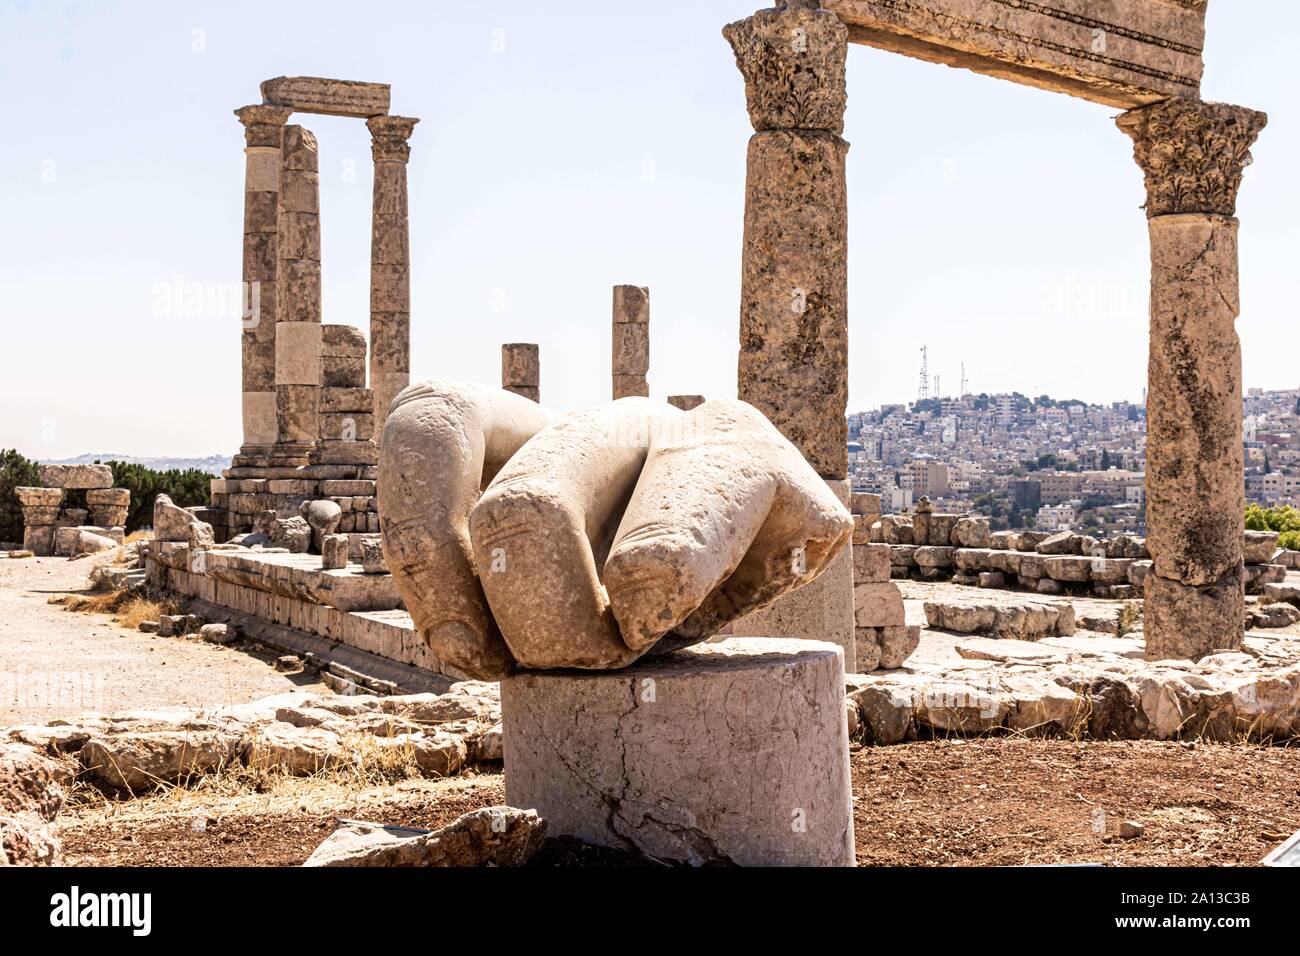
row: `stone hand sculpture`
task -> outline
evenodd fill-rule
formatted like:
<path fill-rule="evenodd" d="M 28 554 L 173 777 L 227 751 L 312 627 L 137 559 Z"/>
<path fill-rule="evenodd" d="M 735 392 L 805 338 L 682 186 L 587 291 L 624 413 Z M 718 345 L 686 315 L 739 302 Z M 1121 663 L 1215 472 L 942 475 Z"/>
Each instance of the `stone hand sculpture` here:
<path fill-rule="evenodd" d="M 706 639 L 727 624 L 817 577 L 852 537 L 851 515 L 795 448 L 753 406 L 734 400 L 709 401 L 687 412 L 648 398 L 627 398 L 559 418 L 510 392 L 451 382 L 425 382 L 400 392 L 384 425 L 379 467 L 379 509 L 386 561 L 417 628 L 441 660 L 479 679 L 499 679 L 517 667 L 607 669 L 625 666 L 649 651 L 667 651 Z"/>

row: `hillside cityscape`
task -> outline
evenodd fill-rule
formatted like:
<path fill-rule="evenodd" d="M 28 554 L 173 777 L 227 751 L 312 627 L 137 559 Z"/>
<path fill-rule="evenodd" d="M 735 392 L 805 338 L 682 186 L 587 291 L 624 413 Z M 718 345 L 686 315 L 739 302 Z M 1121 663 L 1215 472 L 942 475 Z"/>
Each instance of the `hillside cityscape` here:
<path fill-rule="evenodd" d="M 965 395 L 959 398 L 920 398 L 911 404 L 891 404 L 849 415 L 849 460 L 854 490 L 881 494 L 883 512 L 906 513 L 925 495 L 942 511 L 987 514 L 993 529 L 1075 530 L 1098 535 L 1145 534 L 1145 407 L 1124 400 L 1104 405 L 1014 393 Z M 1246 501 L 1263 505 L 1295 505 L 1300 494 L 1300 389 L 1269 391 L 1253 388 L 1243 397 Z"/>

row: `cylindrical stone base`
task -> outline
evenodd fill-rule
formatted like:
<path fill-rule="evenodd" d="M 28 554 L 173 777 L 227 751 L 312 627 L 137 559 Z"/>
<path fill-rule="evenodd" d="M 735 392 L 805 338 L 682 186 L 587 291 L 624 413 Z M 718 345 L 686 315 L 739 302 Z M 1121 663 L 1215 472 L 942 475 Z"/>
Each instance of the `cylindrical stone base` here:
<path fill-rule="evenodd" d="M 855 861 L 842 654 L 836 646 L 823 642 L 762 638 L 733 638 L 643 660 L 618 672 L 522 672 L 501 682 L 507 800 L 511 806 L 536 809 L 548 822 L 548 833 L 688 863 L 727 862 L 743 865 L 852 866 Z"/>

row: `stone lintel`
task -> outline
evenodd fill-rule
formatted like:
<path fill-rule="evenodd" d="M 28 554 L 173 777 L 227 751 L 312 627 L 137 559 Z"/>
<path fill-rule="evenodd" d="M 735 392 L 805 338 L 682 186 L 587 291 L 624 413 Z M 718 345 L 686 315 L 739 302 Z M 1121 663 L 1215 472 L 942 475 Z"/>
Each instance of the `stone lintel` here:
<path fill-rule="evenodd" d="M 390 99 L 390 86 L 385 84 L 314 77 L 278 77 L 261 82 L 260 89 L 264 103 L 289 108 L 293 111 L 363 118 L 388 114 Z"/>
<path fill-rule="evenodd" d="M 822 0 L 848 28 L 850 41 L 1128 110 L 1174 97 L 1198 97 L 1203 69 L 1205 0 L 1014 0 Z"/>

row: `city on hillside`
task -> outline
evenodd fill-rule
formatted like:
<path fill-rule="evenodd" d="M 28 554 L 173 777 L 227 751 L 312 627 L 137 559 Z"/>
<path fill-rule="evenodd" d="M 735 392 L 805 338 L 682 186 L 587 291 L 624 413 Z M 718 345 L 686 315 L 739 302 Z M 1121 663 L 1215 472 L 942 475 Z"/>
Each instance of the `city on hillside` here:
<path fill-rule="evenodd" d="M 992 529 L 1076 530 L 1100 536 L 1124 533 L 1145 534 L 1145 464 L 1146 418 L 1144 405 L 1123 401 L 1103 405 L 1039 396 L 982 393 L 953 398 L 921 397 L 911 404 L 891 404 L 848 415 L 850 469 L 854 490 L 881 494 L 884 513 L 907 513 L 923 495 L 943 511 L 969 511 L 989 516 Z M 1243 399 L 1246 501 L 1269 506 L 1300 504 L 1300 389 L 1269 391 L 1251 388 Z"/>

